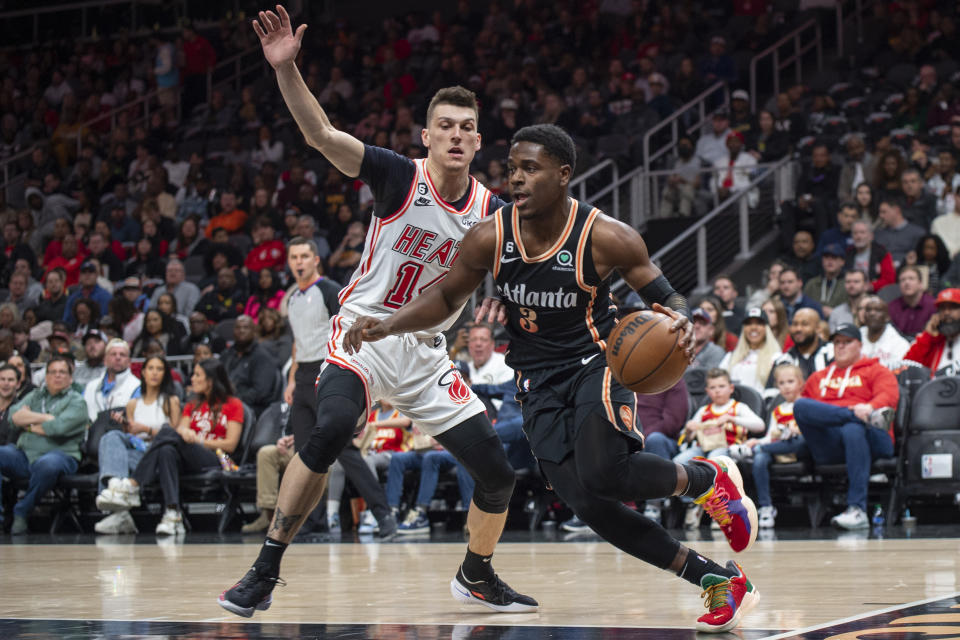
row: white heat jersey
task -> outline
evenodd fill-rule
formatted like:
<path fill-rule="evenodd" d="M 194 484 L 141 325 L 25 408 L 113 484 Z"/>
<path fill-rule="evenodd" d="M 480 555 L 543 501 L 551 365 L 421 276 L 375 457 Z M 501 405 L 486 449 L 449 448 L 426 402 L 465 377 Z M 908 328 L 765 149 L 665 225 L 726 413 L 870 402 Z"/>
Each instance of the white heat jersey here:
<path fill-rule="evenodd" d="M 389 316 L 424 290 L 441 279 L 453 265 L 459 253 L 460 243 L 466 231 L 487 215 L 490 199 L 489 191 L 471 176 L 469 195 L 463 209 L 457 212 L 440 198 L 427 172 L 424 158 L 415 161 L 416 171 L 403 205 L 389 218 L 374 218 L 368 231 L 361 261 L 350 283 L 339 292 L 340 315 L 350 319 L 363 315 L 381 318 Z M 414 334 L 420 339 L 430 338 L 450 327 L 459 315 L 460 309 L 437 327 Z"/>

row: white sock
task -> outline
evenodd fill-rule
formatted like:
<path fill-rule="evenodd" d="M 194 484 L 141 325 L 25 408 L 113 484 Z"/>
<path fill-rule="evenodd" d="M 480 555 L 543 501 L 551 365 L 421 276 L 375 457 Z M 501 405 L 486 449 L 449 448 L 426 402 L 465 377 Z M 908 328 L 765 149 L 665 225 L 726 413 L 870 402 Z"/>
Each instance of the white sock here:
<path fill-rule="evenodd" d="M 328 517 L 339 514 L 340 504 L 340 500 L 328 500 L 327 505 L 327 513 Z"/>

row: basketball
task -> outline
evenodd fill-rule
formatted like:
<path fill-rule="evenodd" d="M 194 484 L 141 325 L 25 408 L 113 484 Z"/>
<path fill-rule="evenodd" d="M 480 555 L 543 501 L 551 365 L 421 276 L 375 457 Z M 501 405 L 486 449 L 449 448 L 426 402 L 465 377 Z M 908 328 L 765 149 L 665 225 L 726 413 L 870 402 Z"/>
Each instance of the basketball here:
<path fill-rule="evenodd" d="M 613 376 L 625 387 L 639 394 L 654 394 L 667 390 L 677 383 L 686 369 L 688 360 L 679 343 L 681 332 L 669 332 L 673 321 L 668 315 L 648 310 L 643 310 L 624 317 L 611 332 L 607 342 L 606 359 Z"/>

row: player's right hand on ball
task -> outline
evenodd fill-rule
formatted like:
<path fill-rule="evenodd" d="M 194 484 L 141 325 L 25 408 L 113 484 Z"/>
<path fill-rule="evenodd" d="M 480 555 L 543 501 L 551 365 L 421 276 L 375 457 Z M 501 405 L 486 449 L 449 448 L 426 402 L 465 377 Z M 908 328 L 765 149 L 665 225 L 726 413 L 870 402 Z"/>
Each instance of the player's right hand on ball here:
<path fill-rule="evenodd" d="M 255 20 L 251 23 L 260 40 L 266 60 L 276 69 L 284 64 L 294 61 L 299 51 L 302 39 L 307 26 L 303 24 L 298 27 L 295 34 L 292 30 L 290 19 L 284 7 L 278 4 L 276 7 L 277 13 L 270 11 L 259 11 L 259 21 Z"/>
<path fill-rule="evenodd" d="M 379 319 L 367 316 L 361 316 L 355 321 L 346 334 L 343 341 L 344 347 L 348 354 L 353 354 L 359 351 L 362 342 L 367 341 L 372 342 L 377 341 L 389 335 L 386 325 Z"/>

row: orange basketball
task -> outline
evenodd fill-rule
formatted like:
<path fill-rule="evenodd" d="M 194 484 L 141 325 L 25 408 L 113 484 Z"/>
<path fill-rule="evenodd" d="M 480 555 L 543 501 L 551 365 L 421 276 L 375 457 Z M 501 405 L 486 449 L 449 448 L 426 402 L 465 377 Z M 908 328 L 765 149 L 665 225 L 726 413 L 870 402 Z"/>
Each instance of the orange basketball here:
<path fill-rule="evenodd" d="M 607 338 L 606 359 L 612 374 L 624 387 L 641 394 L 654 394 L 672 388 L 682 376 L 688 364 L 687 358 L 679 343 L 681 332 L 669 332 L 673 321 L 668 315 L 648 310 L 643 310 L 623 317 Z"/>

